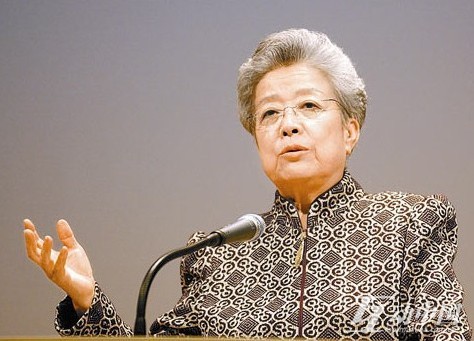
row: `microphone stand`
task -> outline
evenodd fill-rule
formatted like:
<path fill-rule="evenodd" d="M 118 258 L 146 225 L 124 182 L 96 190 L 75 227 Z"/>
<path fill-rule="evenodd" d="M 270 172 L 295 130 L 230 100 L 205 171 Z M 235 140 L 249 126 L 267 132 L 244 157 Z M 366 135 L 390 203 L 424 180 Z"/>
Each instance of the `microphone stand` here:
<path fill-rule="evenodd" d="M 147 299 L 151 284 L 158 271 L 168 262 L 175 259 L 191 253 L 208 246 L 220 246 L 223 240 L 223 236 L 217 232 L 210 234 L 204 239 L 195 243 L 182 248 L 176 249 L 164 254 L 151 265 L 142 282 L 140 289 L 137 303 L 136 316 L 134 331 L 134 335 L 147 335 L 145 318 Z"/>

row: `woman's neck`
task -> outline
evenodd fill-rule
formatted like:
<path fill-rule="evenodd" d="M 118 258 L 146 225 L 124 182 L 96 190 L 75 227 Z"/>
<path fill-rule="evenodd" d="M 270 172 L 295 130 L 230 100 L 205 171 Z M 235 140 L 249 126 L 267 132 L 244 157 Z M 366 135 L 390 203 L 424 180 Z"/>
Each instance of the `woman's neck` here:
<path fill-rule="evenodd" d="M 286 183 L 286 186 L 278 186 L 279 193 L 284 197 L 292 200 L 297 210 L 302 224 L 305 229 L 306 225 L 306 222 L 309 211 L 312 204 L 319 196 L 326 192 L 342 179 L 342 175 L 337 174 L 326 181 L 321 182 L 315 181 L 302 181 L 290 184 Z"/>

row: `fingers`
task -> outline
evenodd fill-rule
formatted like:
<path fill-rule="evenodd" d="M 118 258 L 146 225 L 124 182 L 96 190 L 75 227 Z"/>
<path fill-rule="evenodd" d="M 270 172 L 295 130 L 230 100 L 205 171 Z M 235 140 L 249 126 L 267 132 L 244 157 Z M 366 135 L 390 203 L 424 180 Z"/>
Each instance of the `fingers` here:
<path fill-rule="evenodd" d="M 24 219 L 24 230 L 25 244 L 28 257 L 35 263 L 40 266 L 48 278 L 50 279 L 58 285 L 63 284 L 66 277 L 66 263 L 68 255 L 68 249 L 67 245 L 73 245 L 76 243 L 71 230 L 67 223 L 63 220 L 58 222 L 58 234 L 62 240 L 66 245 L 58 252 L 53 250 L 53 240 L 50 236 L 46 236 L 44 240 L 40 238 L 33 223 L 28 219 Z"/>
<path fill-rule="evenodd" d="M 46 273 L 47 277 L 51 279 L 53 273 L 54 263 L 54 262 L 51 257 L 52 244 L 53 244 L 52 238 L 48 236 L 46 236 L 44 240 L 43 247 L 41 250 L 41 254 L 40 265 L 44 272 Z"/>
<path fill-rule="evenodd" d="M 25 241 L 25 246 L 28 257 L 31 260 L 35 263 L 39 265 L 41 257 L 40 256 L 40 249 L 38 248 L 36 238 L 34 232 L 28 229 L 25 229 L 24 233 Z"/>
<path fill-rule="evenodd" d="M 24 221 L 23 222 L 25 231 L 28 230 L 32 232 L 35 239 L 38 247 L 42 247 L 43 240 L 40 238 L 34 225 L 29 219 L 24 219 Z"/>
<path fill-rule="evenodd" d="M 65 272 L 66 262 L 68 254 L 68 248 L 63 246 L 60 251 L 57 258 L 52 270 L 51 276 L 50 278 L 55 282 L 59 284 L 61 283 L 59 283 L 65 276 Z"/>
<path fill-rule="evenodd" d="M 59 238 L 63 244 L 65 246 L 69 248 L 73 248 L 77 246 L 77 242 L 75 238 L 72 230 L 66 220 L 62 219 L 58 221 L 56 225 L 57 231 Z"/>
<path fill-rule="evenodd" d="M 66 247 L 62 247 L 59 253 L 58 257 L 56 261 L 55 267 L 55 271 L 59 270 L 60 269 L 64 269 L 65 267 L 68 254 L 68 250 Z"/>
<path fill-rule="evenodd" d="M 29 219 L 25 219 L 23 220 L 24 228 L 27 229 L 28 229 L 32 231 L 36 231 L 34 224 Z"/>
<path fill-rule="evenodd" d="M 52 250 L 53 242 L 52 237 L 46 236 L 44 240 L 43 248 L 41 249 L 40 264 L 39 264 L 48 278 L 61 287 L 64 283 L 65 276 L 66 270 L 66 264 L 68 253 L 67 247 L 63 246 L 60 251 L 60 252 L 55 255 L 52 255 Z"/>

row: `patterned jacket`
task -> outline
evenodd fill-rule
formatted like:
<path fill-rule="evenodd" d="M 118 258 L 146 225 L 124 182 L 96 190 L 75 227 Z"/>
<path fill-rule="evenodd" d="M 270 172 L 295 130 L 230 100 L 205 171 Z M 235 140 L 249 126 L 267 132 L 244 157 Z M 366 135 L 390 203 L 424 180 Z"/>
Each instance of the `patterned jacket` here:
<path fill-rule="evenodd" d="M 271 211 L 262 215 L 267 226 L 261 237 L 255 241 L 204 249 L 183 258 L 181 264 L 182 297 L 173 309 L 158 318 L 151 326 L 150 334 L 178 334 L 207 336 L 304 338 L 389 340 L 404 339 L 417 335 L 426 340 L 470 340 L 471 332 L 462 304 L 463 294 L 462 289 L 453 272 L 452 265 L 457 243 L 457 226 L 454 209 L 443 195 L 427 196 L 395 192 L 367 194 L 346 171 L 341 181 L 313 202 L 308 215 L 306 235 L 302 233 L 301 223 L 294 203 L 276 193 L 274 204 Z M 76 316 L 68 297 L 57 308 L 56 328 L 61 335 L 133 335 L 132 330 L 121 319 L 107 297 L 96 284 L 95 294 L 91 308 L 80 318 Z M 204 237 L 204 233 L 197 233 L 191 238 L 190 244 Z"/>

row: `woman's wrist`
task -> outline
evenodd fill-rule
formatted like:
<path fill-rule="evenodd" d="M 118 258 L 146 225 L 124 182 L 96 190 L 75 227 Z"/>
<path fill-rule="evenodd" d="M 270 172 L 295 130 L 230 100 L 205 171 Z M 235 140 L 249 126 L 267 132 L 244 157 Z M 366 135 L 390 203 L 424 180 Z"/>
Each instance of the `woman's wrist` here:
<path fill-rule="evenodd" d="M 92 304 L 93 298 L 94 298 L 95 286 L 95 282 L 94 280 L 94 284 L 91 289 L 90 292 L 78 298 L 75 298 L 71 297 L 72 303 L 75 310 L 79 317 L 79 313 L 81 313 L 81 316 L 89 309 Z"/>

